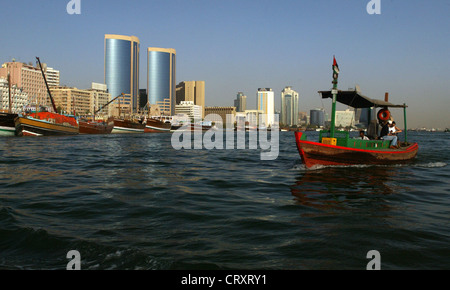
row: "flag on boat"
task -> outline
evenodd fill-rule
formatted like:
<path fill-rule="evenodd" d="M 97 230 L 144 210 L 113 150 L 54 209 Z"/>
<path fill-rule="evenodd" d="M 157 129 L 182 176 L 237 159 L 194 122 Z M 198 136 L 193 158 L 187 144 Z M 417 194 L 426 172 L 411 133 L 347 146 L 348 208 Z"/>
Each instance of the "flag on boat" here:
<path fill-rule="evenodd" d="M 339 69 L 338 65 L 334 56 L 333 57 L 333 72 L 337 74 L 339 74 Z"/>

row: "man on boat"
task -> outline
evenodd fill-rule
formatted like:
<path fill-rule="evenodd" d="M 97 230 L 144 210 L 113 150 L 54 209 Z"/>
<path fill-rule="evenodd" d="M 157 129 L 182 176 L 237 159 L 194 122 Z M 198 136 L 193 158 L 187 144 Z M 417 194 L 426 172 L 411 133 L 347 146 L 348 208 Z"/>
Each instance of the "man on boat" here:
<path fill-rule="evenodd" d="M 384 140 L 390 140 L 391 142 L 389 149 L 396 149 L 400 148 L 397 146 L 398 137 L 394 135 L 392 135 L 389 131 L 389 129 L 392 124 L 392 120 L 388 120 L 390 121 L 384 122 L 380 133 L 380 138 Z"/>

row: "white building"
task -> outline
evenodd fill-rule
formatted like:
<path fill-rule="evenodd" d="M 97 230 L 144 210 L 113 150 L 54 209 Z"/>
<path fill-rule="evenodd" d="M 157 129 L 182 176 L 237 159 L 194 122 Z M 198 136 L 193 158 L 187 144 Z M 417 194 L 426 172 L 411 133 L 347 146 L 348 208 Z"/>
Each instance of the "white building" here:
<path fill-rule="evenodd" d="M 56 70 L 50 67 L 47 67 L 45 71 L 46 76 L 48 85 L 51 86 L 59 86 L 60 84 L 60 71 L 58 70 Z"/>
<path fill-rule="evenodd" d="M 175 106 L 175 114 L 184 114 L 188 116 L 191 120 L 201 120 L 202 118 L 202 106 L 196 105 L 195 105 L 193 101 L 181 101 L 180 104 Z"/>
<path fill-rule="evenodd" d="M 299 96 L 298 92 L 294 91 L 289 85 L 282 90 L 281 95 L 281 123 L 288 126 L 298 125 L 298 102 Z"/>
<path fill-rule="evenodd" d="M 272 126 L 274 123 L 274 93 L 272 89 L 270 88 L 259 88 L 257 94 L 257 110 L 261 111 L 263 112 L 262 125 L 268 126 Z"/>
<path fill-rule="evenodd" d="M 18 113 L 22 112 L 24 107 L 28 104 L 28 94 L 21 89 L 14 85 L 11 88 L 11 109 L 12 113 Z M 8 82 L 5 78 L 0 78 L 0 111 L 9 111 L 9 91 Z"/>
<path fill-rule="evenodd" d="M 335 120 L 335 126 L 337 127 L 341 126 L 343 127 L 347 127 L 354 126 L 355 122 L 355 112 L 352 110 L 346 109 L 348 110 L 342 111 L 336 111 Z"/>

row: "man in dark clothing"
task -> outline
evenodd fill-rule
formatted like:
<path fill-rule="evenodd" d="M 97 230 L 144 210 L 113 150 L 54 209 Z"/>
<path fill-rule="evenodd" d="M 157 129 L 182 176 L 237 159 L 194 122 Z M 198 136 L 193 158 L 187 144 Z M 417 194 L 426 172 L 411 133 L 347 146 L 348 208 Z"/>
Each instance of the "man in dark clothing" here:
<path fill-rule="evenodd" d="M 398 140 L 397 136 L 391 135 L 389 132 L 389 124 L 392 124 L 392 122 L 390 119 L 388 122 L 384 122 L 380 133 L 380 138 L 384 140 L 390 140 L 391 142 L 390 149 L 397 149 L 397 140 Z"/>

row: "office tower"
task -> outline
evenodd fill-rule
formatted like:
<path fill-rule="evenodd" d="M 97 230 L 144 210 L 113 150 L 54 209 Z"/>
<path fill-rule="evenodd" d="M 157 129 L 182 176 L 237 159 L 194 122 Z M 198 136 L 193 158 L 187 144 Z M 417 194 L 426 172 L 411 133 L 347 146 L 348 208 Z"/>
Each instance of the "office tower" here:
<path fill-rule="evenodd" d="M 202 107 L 202 120 L 205 116 L 205 81 L 184 81 L 179 83 L 176 87 L 176 104 L 180 104 L 182 100 L 183 101 L 190 101 L 194 102 L 194 104 Z"/>
<path fill-rule="evenodd" d="M 325 112 L 323 108 L 318 108 L 310 110 L 310 123 L 311 125 L 315 125 L 321 127 L 323 127 L 325 124 Z"/>
<path fill-rule="evenodd" d="M 217 123 L 221 123 L 224 127 L 227 122 L 227 115 L 229 115 L 230 120 L 229 120 L 233 125 L 235 121 L 236 112 L 236 108 L 234 107 L 223 107 L 215 106 L 213 107 L 206 107 L 205 109 L 205 113 L 207 117 L 208 115 L 208 120 Z"/>
<path fill-rule="evenodd" d="M 147 89 L 148 101 L 150 105 L 156 104 L 160 106 L 162 115 L 173 115 L 175 111 L 176 95 L 176 50 L 171 48 L 166 48 L 148 47 L 147 52 L 148 63 L 147 70 Z"/>
<path fill-rule="evenodd" d="M 274 93 L 272 89 L 270 88 L 259 88 L 257 94 L 257 110 L 261 110 L 263 114 L 262 123 L 264 123 L 259 125 L 272 126 L 274 122 Z"/>
<path fill-rule="evenodd" d="M 236 112 L 245 112 L 246 108 L 246 99 L 247 97 L 242 93 L 244 92 L 238 92 L 237 95 L 236 99 L 234 101 L 234 105 L 236 108 Z"/>
<path fill-rule="evenodd" d="M 288 126 L 294 126 L 298 125 L 298 101 L 299 95 L 296 91 L 292 90 L 292 87 L 288 86 L 282 90 L 281 95 L 281 123 Z"/>
<path fill-rule="evenodd" d="M 139 61 L 140 43 L 138 38 L 134 36 L 130 36 L 106 34 L 105 37 L 104 70 L 104 82 L 107 86 L 112 99 L 123 93 L 125 97 L 120 99 L 121 112 L 131 113 L 139 110 Z M 117 100 L 114 105 L 117 111 L 118 104 Z"/>
<path fill-rule="evenodd" d="M 348 110 L 342 111 L 336 111 L 335 120 L 335 126 L 338 127 L 350 127 L 355 125 L 355 112 L 352 110 L 346 109 Z"/>

